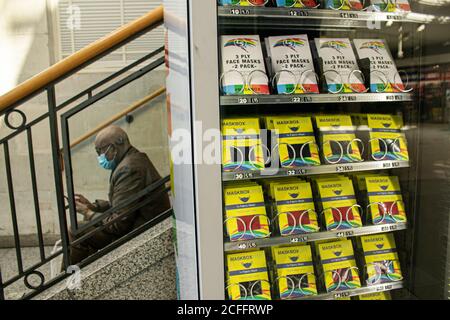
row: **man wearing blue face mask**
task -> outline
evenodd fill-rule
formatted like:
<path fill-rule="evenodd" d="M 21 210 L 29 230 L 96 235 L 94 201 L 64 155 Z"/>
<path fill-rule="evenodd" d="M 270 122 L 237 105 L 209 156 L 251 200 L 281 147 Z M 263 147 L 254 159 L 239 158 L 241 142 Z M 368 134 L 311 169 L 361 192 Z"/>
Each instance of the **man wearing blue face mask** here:
<path fill-rule="evenodd" d="M 93 220 L 104 212 L 128 200 L 143 189 L 161 178 L 154 166 L 146 154 L 139 151 L 130 144 L 127 134 L 120 128 L 116 126 L 109 126 L 98 133 L 95 142 L 98 164 L 103 168 L 111 171 L 108 200 L 97 200 L 92 203 L 79 193 L 75 197 L 76 211 L 83 216 L 86 222 Z M 136 210 L 136 202 L 113 213 L 101 222 L 105 224 L 119 216 L 123 216 L 122 220 L 118 219 L 102 230 L 96 232 L 89 238 L 79 244 L 71 246 L 70 257 L 70 264 L 76 264 L 98 250 L 102 248 L 146 222 L 150 220 L 157 215 L 170 208 L 168 194 L 164 194 L 147 204 Z M 78 238 L 73 234 L 68 232 L 71 242 Z M 164 188 L 160 187 L 156 192 Z"/>

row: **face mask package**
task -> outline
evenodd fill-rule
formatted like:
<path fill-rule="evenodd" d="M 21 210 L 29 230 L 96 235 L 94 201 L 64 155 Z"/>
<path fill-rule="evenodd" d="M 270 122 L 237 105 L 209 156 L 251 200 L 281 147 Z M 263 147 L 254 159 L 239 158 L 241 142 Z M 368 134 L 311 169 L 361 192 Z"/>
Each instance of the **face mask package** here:
<path fill-rule="evenodd" d="M 322 243 L 318 245 L 319 255 L 323 273 L 322 279 L 325 284 L 326 292 L 340 291 L 349 289 L 353 289 L 361 287 L 359 272 L 356 263 L 351 240 L 340 240 L 338 241 Z"/>
<path fill-rule="evenodd" d="M 384 224 L 401 222 L 403 223 L 407 221 L 404 202 L 402 196 L 398 177 L 382 175 L 365 176 L 366 188 L 367 186 L 368 207 L 372 223 L 375 224 Z"/>
<path fill-rule="evenodd" d="M 222 163 L 224 171 L 235 171 L 258 170 L 263 170 L 266 162 L 263 150 L 266 150 L 267 146 L 264 149 L 260 137 L 260 131 L 259 118 L 242 118 L 240 119 L 226 119 L 222 121 Z"/>
<path fill-rule="evenodd" d="M 388 93 L 397 92 L 406 92 L 405 87 L 397 70 L 393 59 L 385 40 L 381 39 L 354 39 L 353 41 L 358 55 L 360 59 L 369 59 L 370 63 L 370 91 L 375 93 L 382 92 Z"/>
<path fill-rule="evenodd" d="M 232 254 L 227 255 L 227 293 L 231 300 L 271 300 L 270 284 L 268 275 L 266 259 L 264 251 L 251 251 L 253 252 L 248 252 Z"/>
<path fill-rule="evenodd" d="M 309 233 L 319 231 L 319 229 L 311 187 L 309 182 L 299 180 L 296 182 L 287 182 L 274 185 L 274 194 L 276 210 L 276 221 L 281 236 L 285 236 Z"/>
<path fill-rule="evenodd" d="M 363 9 L 363 2 L 360 0 L 323 0 L 325 4 L 326 9 L 341 10 L 353 10 L 358 11 Z"/>
<path fill-rule="evenodd" d="M 225 215 L 225 227 L 231 241 L 248 240 L 268 237 L 270 233 L 269 225 L 271 220 L 267 217 L 262 187 L 255 183 L 243 183 L 239 184 L 225 184 L 224 189 Z"/>
<path fill-rule="evenodd" d="M 263 94 L 269 94 L 269 86 L 260 39 L 258 35 L 238 35 L 234 36 L 221 36 L 221 72 L 220 84 L 224 95 L 240 95 Z"/>
<path fill-rule="evenodd" d="M 400 116 L 379 114 L 369 114 L 367 115 L 369 130 L 370 130 L 369 135 L 370 138 L 369 143 L 371 155 L 371 158 L 376 161 L 387 160 L 397 160 L 408 161 L 409 159 L 406 137 L 404 133 L 400 130 L 403 126 L 403 122 Z"/>
<path fill-rule="evenodd" d="M 266 2 L 267 4 L 269 0 L 219 0 L 219 4 L 223 6 L 231 5 L 236 6 L 265 6 Z"/>
<path fill-rule="evenodd" d="M 351 117 L 346 115 L 321 115 L 315 117 L 316 128 L 318 128 L 320 136 L 319 136 L 323 159 L 326 164 L 332 164 L 358 162 L 363 161 L 362 154 L 364 150 L 364 146 L 362 141 L 356 137 L 355 128 L 352 123 Z"/>
<path fill-rule="evenodd" d="M 321 60 L 322 74 L 325 79 L 329 93 L 351 93 L 366 92 L 365 82 L 363 74 L 359 68 L 350 40 L 346 38 L 315 38 L 315 44 L 318 55 Z"/>
<path fill-rule="evenodd" d="M 312 56 L 308 38 L 306 34 L 300 35 L 267 37 L 265 40 L 266 46 L 268 54 L 271 59 L 273 85 L 277 90 L 278 94 L 292 94 L 315 93 L 319 93 L 319 89 Z"/>
<path fill-rule="evenodd" d="M 362 211 L 361 207 L 357 204 L 352 181 L 348 178 L 344 176 L 338 176 L 334 178 L 322 179 L 316 179 L 317 188 L 320 198 L 320 203 L 321 213 L 327 230 L 339 230 L 362 227 L 361 215 Z"/>
<path fill-rule="evenodd" d="M 278 247 L 273 249 L 273 253 L 275 265 L 275 276 L 279 297 L 282 299 L 290 299 L 313 295 L 317 295 L 316 278 L 315 279 L 313 260 L 310 246 L 307 243 L 306 245 L 283 247 Z"/>
<path fill-rule="evenodd" d="M 320 4 L 320 0 L 276 0 L 276 3 L 277 7 L 281 7 L 300 8 L 317 8 Z"/>
<path fill-rule="evenodd" d="M 390 12 L 410 12 L 411 10 L 410 4 L 409 4 L 408 0 L 370 0 L 371 4 L 371 6 L 375 11 Z"/>
<path fill-rule="evenodd" d="M 320 165 L 320 161 L 319 152 L 314 133 L 311 118 L 305 117 L 292 116 L 290 117 L 266 117 L 266 127 L 271 130 L 276 139 L 276 145 L 271 148 L 274 155 L 279 155 L 279 161 L 282 168 L 296 168 L 304 166 L 313 166 Z"/>
<path fill-rule="evenodd" d="M 367 277 L 366 281 L 367 285 L 374 285 L 399 281 L 403 279 L 403 277 L 400 269 L 400 265 L 395 243 L 394 237 L 392 233 L 382 234 L 363 236 L 360 237 L 361 247 L 364 255 L 365 269 Z"/>

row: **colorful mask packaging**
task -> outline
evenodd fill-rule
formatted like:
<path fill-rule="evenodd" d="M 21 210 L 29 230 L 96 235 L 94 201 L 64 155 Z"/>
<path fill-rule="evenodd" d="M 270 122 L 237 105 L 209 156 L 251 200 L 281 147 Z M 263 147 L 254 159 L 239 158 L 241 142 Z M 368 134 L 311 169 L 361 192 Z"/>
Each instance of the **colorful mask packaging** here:
<path fill-rule="evenodd" d="M 265 6 L 265 5 L 267 2 L 267 0 L 219 0 L 219 4 L 225 6 L 229 5 L 240 6 Z"/>
<path fill-rule="evenodd" d="M 260 137 L 260 127 L 258 118 L 242 118 L 238 119 L 224 119 L 222 122 L 222 162 L 224 171 L 235 171 L 258 170 L 264 169 L 265 160 L 264 157 L 262 143 Z"/>
<path fill-rule="evenodd" d="M 276 3 L 277 7 L 284 7 L 303 8 L 314 8 L 318 7 L 319 3 L 319 0 L 304 0 L 300 1 L 296 0 L 276 0 Z"/>
<path fill-rule="evenodd" d="M 390 12 L 410 12 L 411 10 L 408 0 L 371 0 L 372 8 L 373 8 L 377 11 Z"/>
<path fill-rule="evenodd" d="M 352 123 L 351 117 L 346 115 L 321 115 L 315 117 L 316 126 L 320 132 L 320 142 L 325 163 L 331 164 L 357 162 L 362 162 L 362 144 L 360 140 L 356 138 L 355 129 Z"/>
<path fill-rule="evenodd" d="M 375 93 L 382 92 L 390 93 L 395 92 L 404 92 L 405 88 L 399 73 L 398 72 L 391 54 L 388 48 L 386 41 L 382 39 L 354 39 L 353 42 L 360 59 L 368 58 L 370 61 L 370 90 Z"/>
<path fill-rule="evenodd" d="M 322 212 L 327 230 L 339 230 L 353 228 L 362 227 L 361 215 L 361 209 L 357 204 L 352 181 L 348 178 L 338 178 L 331 180 L 317 180 L 317 186 L 320 197 Z"/>
<path fill-rule="evenodd" d="M 280 233 L 281 236 L 285 236 L 308 233 L 320 231 L 319 229 L 311 187 L 309 182 L 298 181 L 289 183 L 277 184 L 274 187 L 274 193 L 277 212 L 277 221 Z"/>
<path fill-rule="evenodd" d="M 380 234 L 364 236 L 360 237 L 361 246 L 363 250 L 364 258 L 366 266 L 367 277 L 368 277 L 366 281 L 368 285 L 373 285 L 398 281 L 403 279 L 402 274 L 400 269 L 400 265 L 393 234 L 391 232 L 386 234 Z"/>
<path fill-rule="evenodd" d="M 406 214 L 398 177 L 394 176 L 375 175 L 371 176 L 365 177 L 369 207 L 369 211 L 373 224 L 385 224 L 401 222 L 407 222 Z"/>
<path fill-rule="evenodd" d="M 390 293 L 386 291 L 387 292 L 378 292 L 361 295 L 359 296 L 359 300 L 391 300 L 391 298 Z"/>
<path fill-rule="evenodd" d="M 377 161 L 384 160 L 402 160 L 406 161 L 409 160 L 406 137 L 404 133 L 401 130 L 403 123 L 401 116 L 378 114 L 368 114 L 367 116 L 370 133 L 369 132 L 370 141 L 371 155 L 372 159 Z"/>
<path fill-rule="evenodd" d="M 340 0 L 324 0 L 326 9 L 345 10 L 362 10 L 363 8 L 363 3 L 359 0 L 350 0 L 346 1 Z"/>
<path fill-rule="evenodd" d="M 313 63 L 313 60 L 309 43 L 306 33 L 301 35 L 267 37 L 265 40 L 267 51 L 271 59 L 272 73 L 275 78 L 277 91 L 280 94 L 291 94 L 314 93 L 319 93 L 318 85 Z"/>
<path fill-rule="evenodd" d="M 346 38 L 315 38 L 315 44 L 319 57 L 322 58 L 324 76 L 330 93 L 342 93 L 365 92 L 366 90 L 361 72 L 359 69 L 357 62 L 350 40 Z"/>
<path fill-rule="evenodd" d="M 302 117 L 293 116 L 289 117 L 278 117 L 268 118 L 267 121 L 269 122 L 268 127 L 275 133 L 278 148 L 276 148 L 279 155 L 281 167 L 286 168 L 295 168 L 303 166 L 311 166 L 320 165 L 320 160 L 318 146 L 317 146 L 311 119 L 308 117 Z"/>
<path fill-rule="evenodd" d="M 227 281 L 228 294 L 231 300 L 271 300 L 270 286 L 265 255 L 264 251 L 251 251 L 253 252 L 248 252 L 232 254 L 227 255 L 227 266 L 228 270 L 227 275 L 228 283 Z"/>
<path fill-rule="evenodd" d="M 269 219 L 267 216 L 262 187 L 254 183 L 235 185 L 225 185 L 224 189 L 225 211 L 225 221 L 226 229 L 231 241 L 247 240 L 267 237 L 270 235 L 269 224 Z"/>
<path fill-rule="evenodd" d="M 227 95 L 269 94 L 268 76 L 267 77 L 260 39 L 258 35 L 237 35 L 233 36 L 221 36 L 221 86 L 223 94 Z"/>
<path fill-rule="evenodd" d="M 327 292 L 339 291 L 343 290 L 359 288 L 361 285 L 359 274 L 355 259 L 351 240 L 341 240 L 332 242 L 322 243 L 318 245 L 320 259 L 323 271 L 323 275 Z"/>
<path fill-rule="evenodd" d="M 277 285 L 278 285 L 279 295 L 281 299 L 297 298 L 312 295 L 317 295 L 317 290 L 312 255 L 310 246 L 306 244 L 306 245 L 297 246 L 279 247 L 274 249 L 273 252 L 275 262 Z"/>

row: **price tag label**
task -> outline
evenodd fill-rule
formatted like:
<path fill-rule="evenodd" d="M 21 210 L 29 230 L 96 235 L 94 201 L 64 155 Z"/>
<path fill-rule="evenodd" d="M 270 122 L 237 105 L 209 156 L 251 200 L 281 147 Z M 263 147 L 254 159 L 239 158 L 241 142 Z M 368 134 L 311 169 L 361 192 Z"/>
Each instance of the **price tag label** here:
<path fill-rule="evenodd" d="M 300 97 L 295 96 L 297 97 L 292 97 L 292 103 L 311 103 L 313 100 L 313 98 L 308 96 L 298 96 Z"/>
<path fill-rule="evenodd" d="M 238 104 L 256 104 L 260 102 L 259 98 L 255 97 L 241 97 L 243 98 L 238 98 Z"/>
<path fill-rule="evenodd" d="M 352 165 L 338 165 L 340 166 L 336 166 L 336 172 L 344 172 L 353 171 L 354 169 Z"/>
<path fill-rule="evenodd" d="M 301 16 L 305 17 L 309 16 L 309 13 L 307 11 L 299 10 L 290 10 L 289 12 L 289 16 Z"/>
<path fill-rule="evenodd" d="M 241 243 L 238 245 L 238 249 L 243 250 L 247 249 L 256 248 L 257 246 L 258 245 L 254 242 L 244 242 L 246 243 Z"/>
<path fill-rule="evenodd" d="M 286 171 L 286 175 L 290 176 L 299 175 L 306 175 L 308 171 L 306 170 L 308 169 L 291 169 L 293 170 L 288 170 Z"/>
<path fill-rule="evenodd" d="M 393 15 L 388 15 L 386 16 L 387 20 L 398 20 L 396 21 L 402 20 L 402 17 L 401 16 Z"/>
<path fill-rule="evenodd" d="M 396 168 L 400 167 L 400 162 L 396 161 L 392 162 L 388 162 L 383 164 L 383 168 Z"/>
<path fill-rule="evenodd" d="M 398 229 L 398 226 L 396 225 L 391 225 L 389 226 L 385 226 L 381 227 L 381 231 L 383 232 L 394 231 Z"/>
<path fill-rule="evenodd" d="M 338 101 L 341 102 L 357 101 L 357 96 L 353 95 L 343 95 L 338 97 Z"/>
<path fill-rule="evenodd" d="M 336 237 L 340 238 L 343 237 L 349 237 L 354 235 L 354 231 L 344 231 L 342 232 L 338 232 L 336 233 Z"/>
<path fill-rule="evenodd" d="M 236 173 L 234 176 L 234 180 L 236 180 L 251 179 L 255 176 L 254 175 L 253 173 Z"/>
<path fill-rule="evenodd" d="M 306 242 L 308 241 L 308 237 L 306 236 L 300 236 L 302 237 L 297 237 L 291 238 L 290 242 L 293 243 L 297 243 Z"/>
<path fill-rule="evenodd" d="M 250 15 L 250 10 L 248 9 L 231 9 L 230 12 L 231 14 L 236 15 Z"/>
<path fill-rule="evenodd" d="M 350 296 L 350 292 L 340 292 L 342 293 L 338 293 L 334 294 L 334 298 L 337 299 L 335 298 L 340 298 L 349 297 Z"/>
<path fill-rule="evenodd" d="M 341 18 L 348 19 L 358 19 L 359 17 L 357 13 L 346 13 L 342 12 L 344 13 L 340 13 Z"/>

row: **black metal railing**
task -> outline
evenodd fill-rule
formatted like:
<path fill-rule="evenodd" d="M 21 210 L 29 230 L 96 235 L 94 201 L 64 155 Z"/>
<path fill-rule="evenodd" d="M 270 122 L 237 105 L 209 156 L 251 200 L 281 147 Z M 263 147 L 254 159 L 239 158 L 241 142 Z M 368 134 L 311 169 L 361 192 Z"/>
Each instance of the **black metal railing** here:
<path fill-rule="evenodd" d="M 37 91 L 22 99 L 0 112 L 0 117 L 4 116 L 5 125 L 11 131 L 4 137 L 0 138 L 0 146 L 3 150 L 5 161 L 6 183 L 9 200 L 17 266 L 17 273 L 7 279 L 3 277 L 0 268 L 0 301 L 6 298 L 5 290 L 10 286 L 21 280 L 29 290 L 22 298 L 30 298 L 34 296 L 70 275 L 63 273 L 52 279 L 46 279 L 43 273 L 37 269 L 62 255 L 64 267 L 66 271 L 70 264 L 69 258 L 71 246 L 85 240 L 116 221 L 112 220 L 105 224 L 100 223 L 104 218 L 126 206 L 131 209 L 126 212 L 132 212 L 147 204 L 162 194 L 169 192 L 169 187 L 165 186 L 169 180 L 168 176 L 151 185 L 123 203 L 108 210 L 97 219 L 79 227 L 74 202 L 74 194 L 72 164 L 69 135 L 68 119 L 73 115 L 88 107 L 123 87 L 147 74 L 164 63 L 164 56 L 157 57 L 165 51 L 163 47 L 146 55 L 63 102 L 57 105 L 55 87 L 60 82 L 84 67 L 100 59 L 120 47 L 153 29 L 149 27 L 94 58 Z M 30 188 L 33 199 L 35 220 L 39 251 L 39 262 L 29 267 L 24 267 L 16 204 L 13 172 L 11 166 L 10 142 L 20 135 L 26 136 L 31 182 Z M 40 200 L 36 170 L 35 154 L 33 148 L 33 133 L 32 128 L 44 121 L 48 121 L 55 194 L 62 249 L 46 255 L 40 208 Z M 169 209 L 81 262 L 78 266 L 84 266 L 119 246 L 138 234 L 144 231 L 172 215 L 171 209 Z M 19 108 L 38 94 L 46 92 L 48 109 L 42 114 L 29 122 L 26 113 Z M 68 234 L 70 228 L 73 233 L 77 234 L 96 224 L 95 229 L 84 234 L 71 243 Z M 20 119 L 19 124 L 14 124 L 11 118 L 12 114 Z M 84 100 L 69 109 L 67 108 L 84 97 Z M 66 185 L 64 182 L 62 172 L 64 167 L 66 174 Z M 67 190 L 68 205 L 65 204 L 65 190 Z M 61 132 L 63 148 L 61 149 L 59 127 Z M 99 93 L 93 92 L 101 87 L 103 88 Z M 30 281 L 32 276 L 36 277 L 37 281 Z M 118 78 L 128 72 L 125 77 Z M 123 219 L 123 215 L 116 218 Z"/>

